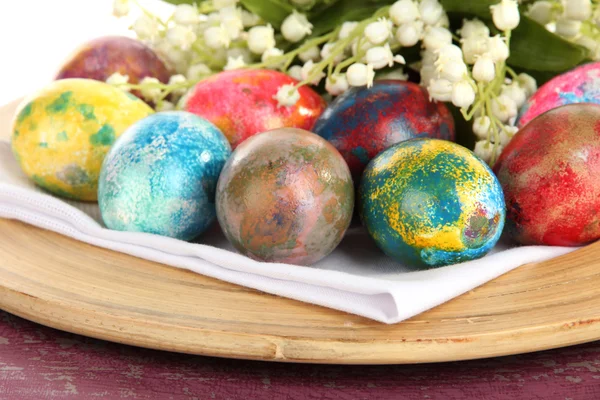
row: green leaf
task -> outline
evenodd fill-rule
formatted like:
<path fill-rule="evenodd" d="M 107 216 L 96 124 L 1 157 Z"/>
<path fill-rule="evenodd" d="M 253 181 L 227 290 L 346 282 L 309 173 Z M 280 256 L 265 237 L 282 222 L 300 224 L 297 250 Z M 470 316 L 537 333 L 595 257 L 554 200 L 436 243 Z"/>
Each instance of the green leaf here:
<path fill-rule="evenodd" d="M 440 0 L 440 1 L 447 13 L 455 13 L 470 14 L 485 19 L 491 19 L 490 6 L 499 3 L 499 0 Z"/>
<path fill-rule="evenodd" d="M 521 21 L 519 25 L 512 33 L 510 51 L 510 56 L 507 62 L 509 65 L 521 68 L 540 71 L 561 72 L 568 70 L 586 61 L 587 57 L 587 52 L 584 48 L 571 43 L 546 30 L 544 27 L 525 16 L 521 16 Z"/>
<path fill-rule="evenodd" d="M 190 0 L 164 0 L 165 2 L 176 5 L 183 4 L 191 4 L 198 3 L 198 1 Z"/>
<path fill-rule="evenodd" d="M 394 2 L 389 0 L 339 0 L 331 3 L 326 6 L 313 9 L 309 15 L 309 19 L 313 25 L 312 37 L 323 35 L 348 21 L 360 21 L 373 16 L 378 9 Z"/>
<path fill-rule="evenodd" d="M 261 17 L 265 21 L 269 23 L 274 27 L 278 29 L 285 18 L 294 11 L 294 7 L 284 0 L 240 0 L 240 3 L 249 11 Z"/>

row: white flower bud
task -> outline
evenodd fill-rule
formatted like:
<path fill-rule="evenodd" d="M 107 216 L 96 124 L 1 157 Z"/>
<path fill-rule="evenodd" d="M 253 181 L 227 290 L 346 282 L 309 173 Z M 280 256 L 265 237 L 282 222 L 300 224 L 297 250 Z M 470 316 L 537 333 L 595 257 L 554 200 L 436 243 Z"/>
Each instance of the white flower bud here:
<path fill-rule="evenodd" d="M 160 97 L 162 93 L 161 89 L 156 85 L 161 83 L 157 78 L 151 77 L 145 77 L 140 81 L 140 85 L 147 87 L 142 87 L 140 91 L 142 96 L 149 101 L 156 102 Z"/>
<path fill-rule="evenodd" d="M 175 105 L 171 102 L 166 100 L 163 100 L 159 102 L 156 107 L 156 111 L 161 112 L 166 111 L 170 111 L 175 109 Z"/>
<path fill-rule="evenodd" d="M 413 46 L 422 38 L 424 25 L 422 21 L 413 21 L 406 23 L 402 24 L 396 31 L 395 38 L 401 45 L 405 47 L 409 47 Z"/>
<path fill-rule="evenodd" d="M 151 40 L 155 38 L 158 34 L 158 24 L 156 20 L 150 17 L 143 13 L 133 24 L 131 28 L 141 40 Z"/>
<path fill-rule="evenodd" d="M 447 28 L 447 30 L 450 26 L 450 22 L 448 17 L 447 14 L 444 13 L 442 16 L 434 26 L 439 27 Z"/>
<path fill-rule="evenodd" d="M 169 85 L 177 85 L 182 84 L 187 82 L 187 80 L 185 76 L 181 74 L 177 74 L 171 76 L 168 82 Z M 183 88 L 173 90 L 172 92 L 173 94 L 181 96 L 182 95 L 186 92 L 187 88 L 183 86 Z"/>
<path fill-rule="evenodd" d="M 292 106 L 296 104 L 300 97 L 300 95 L 295 85 L 291 84 L 287 84 L 280 87 L 277 92 L 275 96 L 272 97 L 277 101 L 279 107 Z"/>
<path fill-rule="evenodd" d="M 462 60 L 448 60 L 445 62 L 439 64 L 438 71 L 441 78 L 448 80 L 451 82 L 458 82 L 462 80 L 467 76 L 468 72 L 466 65 Z"/>
<path fill-rule="evenodd" d="M 416 20 L 420 17 L 419 9 L 415 1 L 411 0 L 398 0 L 391 6 L 389 12 L 391 20 L 397 25 L 401 25 L 407 23 L 412 22 Z"/>
<path fill-rule="evenodd" d="M 232 40 L 238 39 L 244 27 L 243 23 L 242 18 L 241 10 L 235 7 L 226 7 L 219 10 L 220 25 L 226 30 L 229 37 Z"/>
<path fill-rule="evenodd" d="M 497 117 L 501 122 L 505 123 L 511 118 L 515 117 L 517 114 L 517 106 L 513 99 L 505 95 L 501 95 L 491 101 L 491 107 L 493 115 Z"/>
<path fill-rule="evenodd" d="M 489 28 L 481 21 L 477 19 L 471 20 L 467 20 L 465 19 L 461 28 L 458 32 L 463 39 L 476 38 L 484 37 L 488 37 L 490 33 Z"/>
<path fill-rule="evenodd" d="M 496 73 L 495 69 L 495 65 L 489 55 L 485 54 L 477 59 L 473 67 L 472 73 L 475 80 L 479 82 L 488 82 L 492 81 L 495 77 Z"/>
<path fill-rule="evenodd" d="M 201 64 L 196 64 L 192 65 L 187 69 L 186 76 L 188 80 L 193 81 L 197 81 L 205 77 L 210 75 L 212 72 L 208 66 L 204 64 L 200 63 Z"/>
<path fill-rule="evenodd" d="M 262 55 L 261 60 L 263 63 L 268 61 L 270 59 L 276 58 L 281 56 L 284 54 L 283 50 L 274 47 L 265 51 Z M 279 67 L 279 65 L 276 66 Z"/>
<path fill-rule="evenodd" d="M 423 65 L 434 65 L 438 58 L 438 53 L 439 49 L 434 52 L 433 50 L 425 49 L 421 52 L 421 60 Z"/>
<path fill-rule="evenodd" d="M 320 53 L 319 48 L 315 46 L 308 49 L 303 52 L 299 53 L 298 57 L 301 61 L 305 62 L 310 61 L 318 61 L 320 58 Z"/>
<path fill-rule="evenodd" d="M 515 102 L 517 109 L 521 107 L 525 103 L 527 95 L 525 90 L 516 81 L 508 85 L 502 87 L 501 95 L 505 95 L 510 98 Z"/>
<path fill-rule="evenodd" d="M 376 45 L 381 44 L 388 40 L 391 36 L 390 27 L 387 20 L 384 18 L 382 18 L 377 21 L 371 23 L 366 26 L 364 33 L 366 37 L 372 44 Z"/>
<path fill-rule="evenodd" d="M 127 75 L 123 75 L 118 72 L 115 72 L 106 79 L 106 83 L 114 86 L 118 86 L 122 85 L 127 84 L 129 80 L 129 76 Z M 121 89 L 125 91 L 129 91 L 130 89 L 126 87 L 118 87 Z"/>
<path fill-rule="evenodd" d="M 443 79 L 433 79 L 429 82 L 429 86 L 427 87 L 430 97 L 431 98 L 440 101 L 451 101 L 452 99 L 453 86 L 451 82 L 447 80 Z"/>
<path fill-rule="evenodd" d="M 228 47 L 230 43 L 230 39 L 226 29 L 222 26 L 214 26 L 207 28 L 204 32 L 204 39 L 207 46 L 213 49 L 219 49 Z"/>
<path fill-rule="evenodd" d="M 374 69 L 381 69 L 387 66 L 390 67 L 394 65 L 394 61 L 402 64 L 406 63 L 404 59 L 401 55 L 394 56 L 390 48 L 389 43 L 384 46 L 378 46 L 368 49 L 366 55 L 366 59 L 367 63 L 372 65 Z"/>
<path fill-rule="evenodd" d="M 435 25 L 440 19 L 444 13 L 444 10 L 441 4 L 436 0 L 421 0 L 419 7 L 419 11 L 422 21 L 427 25 Z"/>
<path fill-rule="evenodd" d="M 243 56 L 233 57 L 229 56 L 227 60 L 227 64 L 225 65 L 223 69 L 226 70 L 232 70 L 244 68 L 247 65 L 244 61 Z"/>
<path fill-rule="evenodd" d="M 361 55 L 362 54 L 367 52 L 366 51 L 371 48 L 376 46 L 367 40 L 360 41 L 361 44 L 360 49 L 358 47 L 359 40 L 355 39 L 352 44 L 351 49 L 352 55 L 354 56 L 358 56 L 360 50 Z M 362 61 L 364 61 L 364 57 L 363 55 Z"/>
<path fill-rule="evenodd" d="M 509 49 L 505 42 L 499 34 L 489 39 L 488 44 L 488 52 L 493 62 L 503 62 L 508 58 L 509 54 Z"/>
<path fill-rule="evenodd" d="M 473 151 L 475 155 L 488 164 L 491 160 L 494 152 L 494 145 L 486 140 L 482 140 L 475 143 L 475 147 Z"/>
<path fill-rule="evenodd" d="M 301 71 L 302 76 L 302 80 L 305 81 L 309 79 L 312 79 L 308 82 L 314 85 L 318 85 L 322 78 L 325 77 L 325 72 L 324 74 L 321 70 L 315 77 L 311 78 L 310 76 L 316 71 L 313 71 L 313 70 L 315 66 L 314 61 L 310 60 L 304 64 Z"/>
<path fill-rule="evenodd" d="M 306 16 L 295 11 L 291 14 L 285 18 L 281 26 L 281 32 L 284 38 L 288 41 L 295 43 L 300 41 L 307 35 L 311 34 L 313 25 L 309 22 Z"/>
<path fill-rule="evenodd" d="M 528 97 L 534 94 L 537 90 L 537 83 L 535 79 L 529 75 L 525 73 L 520 73 L 517 78 L 517 80 L 522 88 L 524 88 Z"/>
<path fill-rule="evenodd" d="M 196 34 L 189 27 L 181 25 L 175 25 L 167 30 L 166 34 L 166 38 L 172 45 L 181 49 L 185 51 L 190 49 L 192 45 L 196 40 Z"/>
<path fill-rule="evenodd" d="M 429 82 L 437 78 L 437 73 L 434 66 L 432 65 L 423 65 L 420 71 L 421 80 L 421 84 L 422 86 L 426 86 L 430 83 Z"/>
<path fill-rule="evenodd" d="M 542 25 L 546 25 L 554 19 L 553 4 L 549 1 L 535 1 L 529 8 L 527 12 L 527 16 Z"/>
<path fill-rule="evenodd" d="M 458 60 L 463 61 L 463 54 L 461 49 L 457 46 L 453 44 L 448 44 L 438 49 L 433 53 L 437 55 L 436 63 L 441 64 L 451 60 Z"/>
<path fill-rule="evenodd" d="M 345 92 L 349 88 L 349 84 L 347 80 L 345 75 L 336 75 L 330 76 L 326 79 L 326 83 L 325 88 L 328 93 L 334 96 L 337 96 Z"/>
<path fill-rule="evenodd" d="M 367 85 L 367 87 L 371 87 L 373 82 L 374 76 L 374 71 L 372 65 L 366 65 L 362 63 L 353 63 L 348 69 L 346 73 L 349 85 L 357 87 Z"/>
<path fill-rule="evenodd" d="M 565 17 L 569 19 L 580 21 L 586 21 L 591 17 L 592 13 L 592 4 L 591 0 L 566 0 L 564 8 Z"/>
<path fill-rule="evenodd" d="M 245 10 L 242 10 L 241 13 L 242 22 L 244 27 L 248 28 L 253 27 L 261 23 L 261 20 L 259 16 Z"/>
<path fill-rule="evenodd" d="M 358 22 L 350 21 L 348 21 L 343 23 L 339 32 L 338 39 L 343 39 L 347 38 L 358 25 Z"/>
<path fill-rule="evenodd" d="M 197 9 L 195 6 L 188 4 L 179 4 L 175 9 L 173 15 L 173 19 L 177 24 L 186 25 L 192 25 L 199 22 L 199 14 Z"/>
<path fill-rule="evenodd" d="M 275 47 L 276 43 L 274 35 L 274 30 L 270 24 L 266 26 L 256 26 L 251 28 L 248 32 L 248 37 L 247 41 L 248 47 L 253 53 L 262 55 L 265 51 L 271 48 Z"/>
<path fill-rule="evenodd" d="M 473 88 L 469 82 L 465 80 L 457 82 L 453 85 L 452 96 L 452 102 L 456 107 L 463 108 L 470 107 L 468 106 L 472 105 L 475 99 L 475 92 Z"/>
<path fill-rule="evenodd" d="M 336 44 L 337 43 L 326 43 L 321 50 L 320 55 L 322 59 L 325 59 L 331 56 L 331 52 L 334 46 L 335 48 Z M 333 59 L 333 65 L 337 64 L 342 61 L 345 57 L 343 51 L 340 51 Z"/>
<path fill-rule="evenodd" d="M 452 34 L 448 29 L 439 27 L 430 27 L 426 32 L 423 41 L 425 48 L 429 49 L 434 51 L 452 43 Z"/>
<path fill-rule="evenodd" d="M 462 40 L 462 49 L 464 58 L 466 63 L 470 64 L 474 64 L 478 58 L 487 52 L 488 48 L 488 37 L 480 37 L 472 36 Z"/>
<path fill-rule="evenodd" d="M 129 13 L 130 9 L 130 5 L 129 0 L 114 0 L 113 3 L 113 15 L 116 17 L 121 17 L 125 16 Z"/>
<path fill-rule="evenodd" d="M 491 127 L 491 119 L 487 116 L 480 116 L 474 120 L 472 129 L 476 137 L 480 139 L 488 139 L 490 127 Z"/>
<path fill-rule="evenodd" d="M 504 125 L 502 129 L 500 130 L 499 135 L 499 143 L 502 148 L 506 147 L 511 140 L 518 131 L 518 127 L 509 125 Z"/>
<path fill-rule="evenodd" d="M 518 7 L 518 4 L 516 0 L 501 0 L 498 4 L 490 6 L 492 17 L 494 24 L 498 29 L 502 31 L 506 31 L 511 30 L 517 27 L 520 21 L 520 15 Z"/>
<path fill-rule="evenodd" d="M 293 65 L 295 66 L 290 67 L 287 72 L 289 76 L 298 81 L 301 81 L 302 79 L 302 67 L 298 65 Z"/>
<path fill-rule="evenodd" d="M 573 38 L 577 36 L 581 29 L 581 25 L 582 25 L 581 21 L 572 20 L 564 18 L 559 18 L 556 22 L 556 34 L 557 34 L 566 38 Z"/>

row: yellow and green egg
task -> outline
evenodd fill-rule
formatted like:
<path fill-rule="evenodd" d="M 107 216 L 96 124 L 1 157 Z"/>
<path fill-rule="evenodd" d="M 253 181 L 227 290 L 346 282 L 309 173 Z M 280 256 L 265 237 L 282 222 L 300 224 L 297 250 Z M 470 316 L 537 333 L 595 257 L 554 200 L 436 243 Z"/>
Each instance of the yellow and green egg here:
<path fill-rule="evenodd" d="M 114 141 L 133 123 L 153 113 L 152 109 L 145 103 L 132 95 L 102 82 L 85 79 L 67 79 L 55 81 L 33 96 L 23 101 L 14 119 L 11 139 L 13 152 L 25 174 L 39 186 L 56 195 L 81 201 L 96 201 L 98 179 L 104 158 Z"/>

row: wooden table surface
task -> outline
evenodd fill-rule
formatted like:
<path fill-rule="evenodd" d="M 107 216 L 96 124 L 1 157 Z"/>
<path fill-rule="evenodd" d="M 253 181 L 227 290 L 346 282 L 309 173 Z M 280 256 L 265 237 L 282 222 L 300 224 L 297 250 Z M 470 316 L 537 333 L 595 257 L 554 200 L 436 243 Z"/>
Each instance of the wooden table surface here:
<path fill-rule="evenodd" d="M 466 399 L 489 400 L 513 399 L 576 400 L 600 398 L 600 342 L 531 354 L 465 362 L 395 366 L 345 366 L 288 364 L 233 360 L 184 355 L 137 348 L 101 341 L 59 331 L 27 321 L 0 311 L 0 400 L 93 399 L 155 399 L 166 400 L 243 399 L 247 400 L 276 399 L 306 400 L 313 399 L 349 400 L 360 399 L 441 399 L 445 400 Z"/>

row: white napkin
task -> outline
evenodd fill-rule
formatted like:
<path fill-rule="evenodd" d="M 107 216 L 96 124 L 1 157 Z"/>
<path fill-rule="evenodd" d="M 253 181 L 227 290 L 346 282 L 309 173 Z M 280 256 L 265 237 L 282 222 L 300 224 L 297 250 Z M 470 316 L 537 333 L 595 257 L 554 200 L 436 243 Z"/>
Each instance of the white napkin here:
<path fill-rule="evenodd" d="M 570 252 L 574 248 L 534 246 L 509 249 L 499 244 L 491 254 L 482 259 L 446 267 L 423 271 L 412 271 L 392 260 L 379 251 L 360 225 L 353 225 L 339 247 L 329 256 L 313 267 L 305 267 L 257 262 L 234 252 L 216 225 L 192 243 L 150 234 L 110 231 L 103 226 L 97 205 L 63 200 L 47 194 L 35 186 L 24 176 L 12 154 L 9 143 L 0 141 L 0 217 L 15 219 L 94 245 L 172 266 L 187 269 L 197 273 L 277 295 L 344 311 L 389 324 L 404 320 L 456 297 L 523 264 L 542 261 Z"/>

